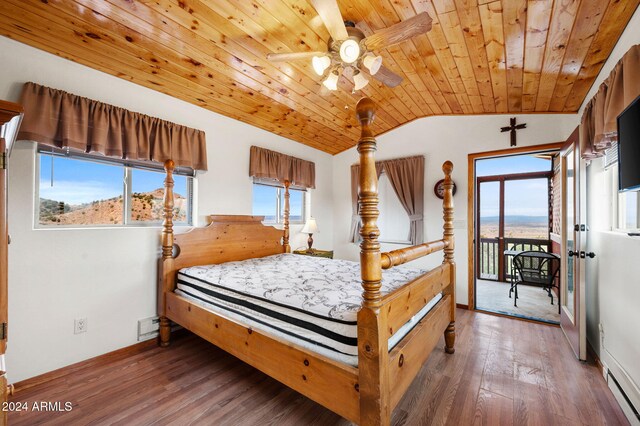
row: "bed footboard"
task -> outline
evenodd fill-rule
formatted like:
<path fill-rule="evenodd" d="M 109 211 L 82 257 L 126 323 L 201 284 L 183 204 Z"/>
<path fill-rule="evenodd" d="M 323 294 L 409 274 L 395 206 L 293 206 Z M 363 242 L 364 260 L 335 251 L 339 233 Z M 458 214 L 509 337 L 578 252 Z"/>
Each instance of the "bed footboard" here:
<path fill-rule="evenodd" d="M 445 175 L 443 211 L 444 225 L 443 239 L 381 254 L 378 239 L 380 233 L 377 225 L 378 211 L 378 182 L 375 165 L 376 142 L 370 127 L 374 117 L 374 102 L 367 98 L 362 98 L 357 105 L 357 117 L 363 130 L 358 145 L 360 164 L 359 189 L 359 212 L 362 224 L 360 234 L 362 238 L 360 259 L 363 291 L 363 305 L 358 314 L 358 342 L 360 397 L 360 424 L 365 425 L 389 425 L 392 411 L 439 340 L 444 332 L 446 353 L 453 353 L 455 340 L 455 275 L 453 221 L 453 183 L 451 179 L 452 163 L 448 161 L 443 164 L 443 171 Z M 382 270 L 414 260 L 440 250 L 444 250 L 444 260 L 441 266 L 421 276 L 390 294 L 382 296 L 381 291 Z M 402 340 L 392 351 L 388 352 L 388 340 L 399 328 L 415 315 L 438 293 L 443 293 L 443 297 L 435 306 Z"/>

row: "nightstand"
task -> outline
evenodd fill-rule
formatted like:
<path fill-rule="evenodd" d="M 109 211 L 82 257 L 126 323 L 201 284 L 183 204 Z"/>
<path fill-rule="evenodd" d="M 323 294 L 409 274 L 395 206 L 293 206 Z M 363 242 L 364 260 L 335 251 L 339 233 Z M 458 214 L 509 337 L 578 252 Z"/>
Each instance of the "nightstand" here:
<path fill-rule="evenodd" d="M 333 251 L 330 251 L 313 249 L 312 251 L 302 250 L 294 250 L 293 252 L 294 254 L 310 256 L 315 257 L 321 257 L 326 258 L 333 259 Z"/>

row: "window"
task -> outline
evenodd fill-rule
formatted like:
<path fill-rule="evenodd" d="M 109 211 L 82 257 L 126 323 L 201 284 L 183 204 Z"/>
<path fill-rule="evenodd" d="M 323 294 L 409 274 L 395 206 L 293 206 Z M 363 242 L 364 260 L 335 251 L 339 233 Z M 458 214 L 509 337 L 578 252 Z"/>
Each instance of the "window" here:
<path fill-rule="evenodd" d="M 618 187 L 618 170 L 617 145 L 606 150 L 603 159 L 603 168 L 610 174 L 611 190 L 614 198 L 613 207 L 614 211 L 613 218 L 613 228 L 624 232 L 640 230 L 640 191 L 633 191 L 619 192 Z"/>
<path fill-rule="evenodd" d="M 637 192 L 622 192 L 618 194 L 618 228 L 627 231 L 636 230 L 640 229 L 640 192 L 636 191 Z"/>
<path fill-rule="evenodd" d="M 277 224 L 284 223 L 284 187 L 269 183 L 258 182 L 254 182 L 253 187 L 253 212 L 252 214 L 265 217 L 264 222 Z M 289 188 L 290 202 L 290 223 L 295 224 L 302 224 L 305 220 L 305 203 L 307 194 L 306 190 L 298 188 Z"/>
<path fill-rule="evenodd" d="M 383 172 L 379 179 L 379 207 L 380 215 L 377 222 L 380 232 L 379 241 L 390 243 L 411 244 L 408 239 L 410 230 L 410 221 L 409 217 L 397 196 L 386 174 Z"/>
<path fill-rule="evenodd" d="M 98 158 L 56 150 L 52 153 L 49 147 L 38 151 L 37 160 L 39 175 L 37 193 L 36 226 L 41 227 L 125 226 L 159 225 L 163 219 L 164 172 L 161 168 L 130 162 Z M 178 169 L 174 176 L 174 220 L 176 224 L 190 225 L 192 221 L 192 171 Z"/>

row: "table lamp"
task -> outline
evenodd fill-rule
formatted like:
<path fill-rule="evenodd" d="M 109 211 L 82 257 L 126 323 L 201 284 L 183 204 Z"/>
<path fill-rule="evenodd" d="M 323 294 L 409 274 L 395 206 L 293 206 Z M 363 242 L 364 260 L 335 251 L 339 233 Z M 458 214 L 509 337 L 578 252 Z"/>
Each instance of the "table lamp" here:
<path fill-rule="evenodd" d="M 318 232 L 318 229 L 316 221 L 313 217 L 310 217 L 305 224 L 301 232 L 309 234 L 308 243 L 308 248 L 307 252 L 311 252 L 313 251 L 312 247 L 313 241 L 312 235 Z"/>

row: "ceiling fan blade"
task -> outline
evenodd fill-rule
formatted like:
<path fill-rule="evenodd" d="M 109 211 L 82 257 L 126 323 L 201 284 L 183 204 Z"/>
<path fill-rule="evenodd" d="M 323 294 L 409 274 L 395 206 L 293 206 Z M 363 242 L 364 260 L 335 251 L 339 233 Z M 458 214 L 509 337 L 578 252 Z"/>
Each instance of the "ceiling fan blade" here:
<path fill-rule="evenodd" d="M 399 85 L 403 80 L 403 78 L 397 74 L 393 72 L 384 66 L 381 66 L 377 73 L 374 75 L 372 77 L 383 83 L 387 86 L 393 88 Z"/>
<path fill-rule="evenodd" d="M 325 25 L 333 40 L 344 40 L 348 38 L 348 36 L 340 10 L 336 0 L 310 0 L 313 6 Z"/>
<path fill-rule="evenodd" d="M 386 48 L 417 35 L 427 33 L 432 28 L 432 19 L 426 11 L 422 13 L 384 29 L 380 30 L 372 35 L 364 39 L 365 46 L 370 50 Z"/>
<path fill-rule="evenodd" d="M 326 54 L 326 52 L 318 51 L 311 51 L 309 52 L 281 53 L 271 53 L 267 54 L 267 58 L 269 61 L 276 62 L 294 61 L 299 60 L 309 59 L 315 56 L 321 56 Z"/>

